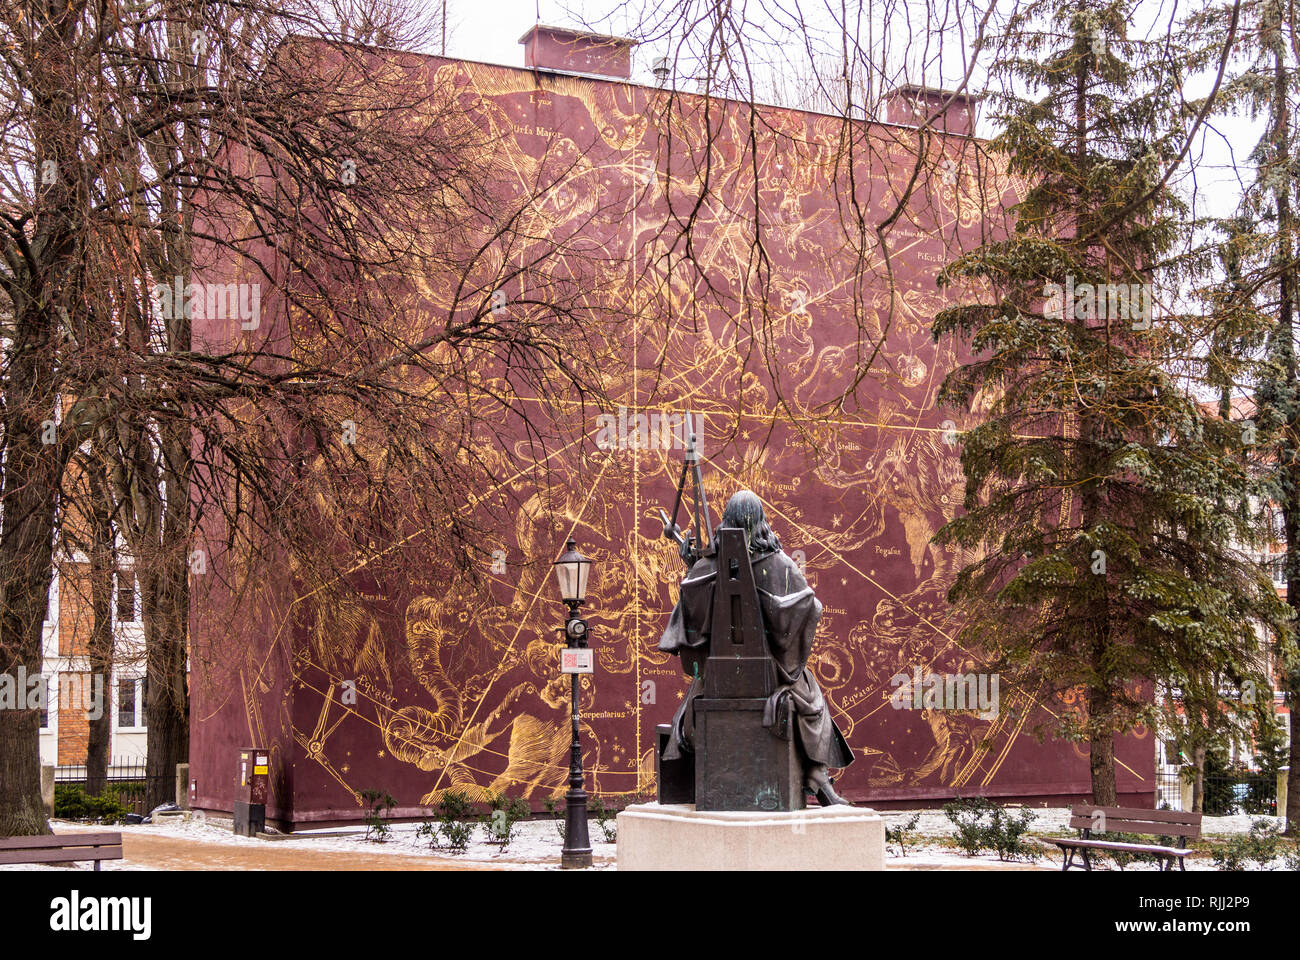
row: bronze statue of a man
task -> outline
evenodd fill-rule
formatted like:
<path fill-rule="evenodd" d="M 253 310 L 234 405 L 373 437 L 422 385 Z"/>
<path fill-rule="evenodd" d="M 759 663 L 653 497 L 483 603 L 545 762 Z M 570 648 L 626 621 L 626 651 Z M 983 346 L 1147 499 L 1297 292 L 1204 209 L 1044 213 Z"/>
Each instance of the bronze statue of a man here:
<path fill-rule="evenodd" d="M 833 720 L 819 685 L 807 665 L 822 607 L 796 564 L 783 552 L 778 538 L 765 519 L 762 503 L 754 493 L 743 489 L 730 498 L 718 528 L 739 528 L 745 531 L 764 633 L 775 670 L 776 687 L 763 710 L 763 726 L 780 736 L 792 720 L 806 787 L 823 806 L 848 803 L 833 790 L 828 768 L 847 768 L 854 755 Z M 695 714 L 693 704 L 704 688 L 704 671 L 709 652 L 709 632 L 716 586 L 717 532 L 699 557 L 692 537 L 683 541 L 681 553 L 690 570 L 683 582 L 681 595 L 657 648 L 678 655 L 686 672 L 695 678 L 672 721 L 672 734 L 662 758 L 671 761 L 694 751 Z"/>

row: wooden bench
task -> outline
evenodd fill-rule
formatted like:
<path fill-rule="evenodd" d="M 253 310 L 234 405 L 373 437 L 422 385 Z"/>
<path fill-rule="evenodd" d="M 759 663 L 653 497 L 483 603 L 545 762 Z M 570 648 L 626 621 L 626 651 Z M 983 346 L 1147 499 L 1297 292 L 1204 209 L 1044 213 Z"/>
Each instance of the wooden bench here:
<path fill-rule="evenodd" d="M 121 833 L 67 833 L 54 835 L 11 837 L 0 838 L 0 864 L 53 863 L 94 860 L 94 871 L 100 871 L 100 862 L 106 860 L 119 860 L 123 858 Z"/>
<path fill-rule="evenodd" d="M 1185 870 L 1185 859 L 1191 851 L 1186 848 L 1187 840 L 1200 838 L 1202 814 L 1138 808 L 1103 807 L 1091 804 L 1078 804 L 1073 807 L 1069 827 L 1080 830 L 1079 838 L 1047 838 L 1048 842 L 1056 845 L 1063 854 L 1063 871 L 1070 869 L 1076 853 L 1081 853 L 1084 869 L 1091 871 L 1090 850 L 1107 850 L 1151 854 L 1160 858 L 1160 870 L 1169 871 L 1176 860 L 1181 870 Z M 1118 832 L 1178 838 L 1179 847 L 1092 839 L 1092 831 L 1104 833 Z"/>

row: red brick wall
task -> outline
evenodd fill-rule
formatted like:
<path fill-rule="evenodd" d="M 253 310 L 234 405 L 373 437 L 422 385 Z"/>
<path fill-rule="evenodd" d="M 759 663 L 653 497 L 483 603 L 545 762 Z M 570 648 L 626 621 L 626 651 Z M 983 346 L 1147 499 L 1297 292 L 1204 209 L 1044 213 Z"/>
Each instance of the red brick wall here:
<path fill-rule="evenodd" d="M 60 657 L 83 657 L 87 655 L 93 619 L 90 601 L 88 571 L 88 564 L 74 564 L 62 571 L 60 583 L 58 628 Z M 58 709 L 58 764 L 84 764 L 86 760 L 89 722 L 82 702 L 65 703 L 66 697 L 60 697 Z M 78 681 L 90 682 L 89 674 L 80 674 Z M 58 688 L 58 677 L 51 677 L 51 688 Z M 72 686 L 74 690 L 87 689 L 83 687 Z"/>

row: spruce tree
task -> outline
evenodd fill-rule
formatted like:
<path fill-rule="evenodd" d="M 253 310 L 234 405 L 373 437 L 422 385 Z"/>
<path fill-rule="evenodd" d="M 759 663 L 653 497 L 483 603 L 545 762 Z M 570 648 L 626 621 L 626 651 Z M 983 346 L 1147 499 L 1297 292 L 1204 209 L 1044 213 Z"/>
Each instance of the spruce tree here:
<path fill-rule="evenodd" d="M 1300 160 L 1296 156 L 1296 113 L 1300 92 L 1300 36 L 1297 32 L 1295 5 L 1281 0 L 1255 0 L 1241 4 L 1234 74 L 1224 88 L 1224 106 L 1263 121 L 1263 132 L 1248 158 L 1254 170 L 1230 229 L 1231 267 L 1223 281 L 1222 300 L 1232 309 L 1258 312 L 1269 330 L 1259 352 L 1242 351 L 1257 362 L 1253 374 L 1260 456 L 1265 482 L 1261 499 L 1272 500 L 1281 510 L 1286 551 L 1283 565 L 1290 607 L 1300 613 L 1300 574 L 1300 397 L 1295 352 L 1297 300 L 1300 296 L 1300 240 L 1297 236 L 1296 206 L 1300 199 Z M 1300 835 L 1300 732 L 1292 720 L 1286 832 Z M 1300 662 L 1286 645 L 1278 649 L 1282 678 L 1293 716 L 1300 691 Z M 1197 26 L 1206 31 L 1221 31 L 1234 14 L 1232 5 L 1210 7 L 1197 18 Z"/>
<path fill-rule="evenodd" d="M 945 378 L 939 403 L 967 409 L 978 394 L 991 404 L 988 415 L 962 438 L 966 509 L 937 533 L 936 542 L 961 545 L 980 558 L 961 569 L 948 595 L 965 613 L 960 642 L 990 656 L 991 668 L 1046 708 L 1036 730 L 1088 743 L 1093 801 L 1107 806 L 1117 803 L 1114 737 L 1156 719 L 1153 684 L 1183 674 L 1191 662 L 1211 662 L 1235 683 L 1268 688 L 1253 624 L 1284 630 L 1285 610 L 1259 566 L 1237 548 L 1256 539 L 1239 426 L 1204 410 L 1187 382 L 1215 317 L 1203 312 L 1177 312 L 1178 303 L 1158 292 L 1178 283 L 1186 212 L 1166 173 L 1179 163 L 1194 112 L 1181 95 L 1187 61 L 1164 36 L 1146 41 L 1125 36 L 1134 3 L 1036 0 L 1011 17 L 996 74 L 1009 90 L 995 99 L 1003 129 L 992 144 L 1029 184 L 1008 236 L 992 239 L 946 266 L 940 281 L 982 291 L 976 299 L 944 310 L 934 319 L 933 336 L 957 338 L 971 358 Z M 1067 709 L 1064 694 L 1081 689 L 1084 713 Z"/>

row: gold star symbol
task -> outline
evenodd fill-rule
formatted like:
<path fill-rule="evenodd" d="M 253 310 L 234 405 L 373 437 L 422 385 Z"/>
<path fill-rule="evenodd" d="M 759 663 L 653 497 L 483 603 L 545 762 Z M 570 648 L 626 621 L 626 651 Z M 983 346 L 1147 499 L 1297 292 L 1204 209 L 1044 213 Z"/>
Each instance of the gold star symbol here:
<path fill-rule="evenodd" d="M 385 751 L 381 750 L 377 752 L 377 757 L 382 759 L 385 755 Z"/>

